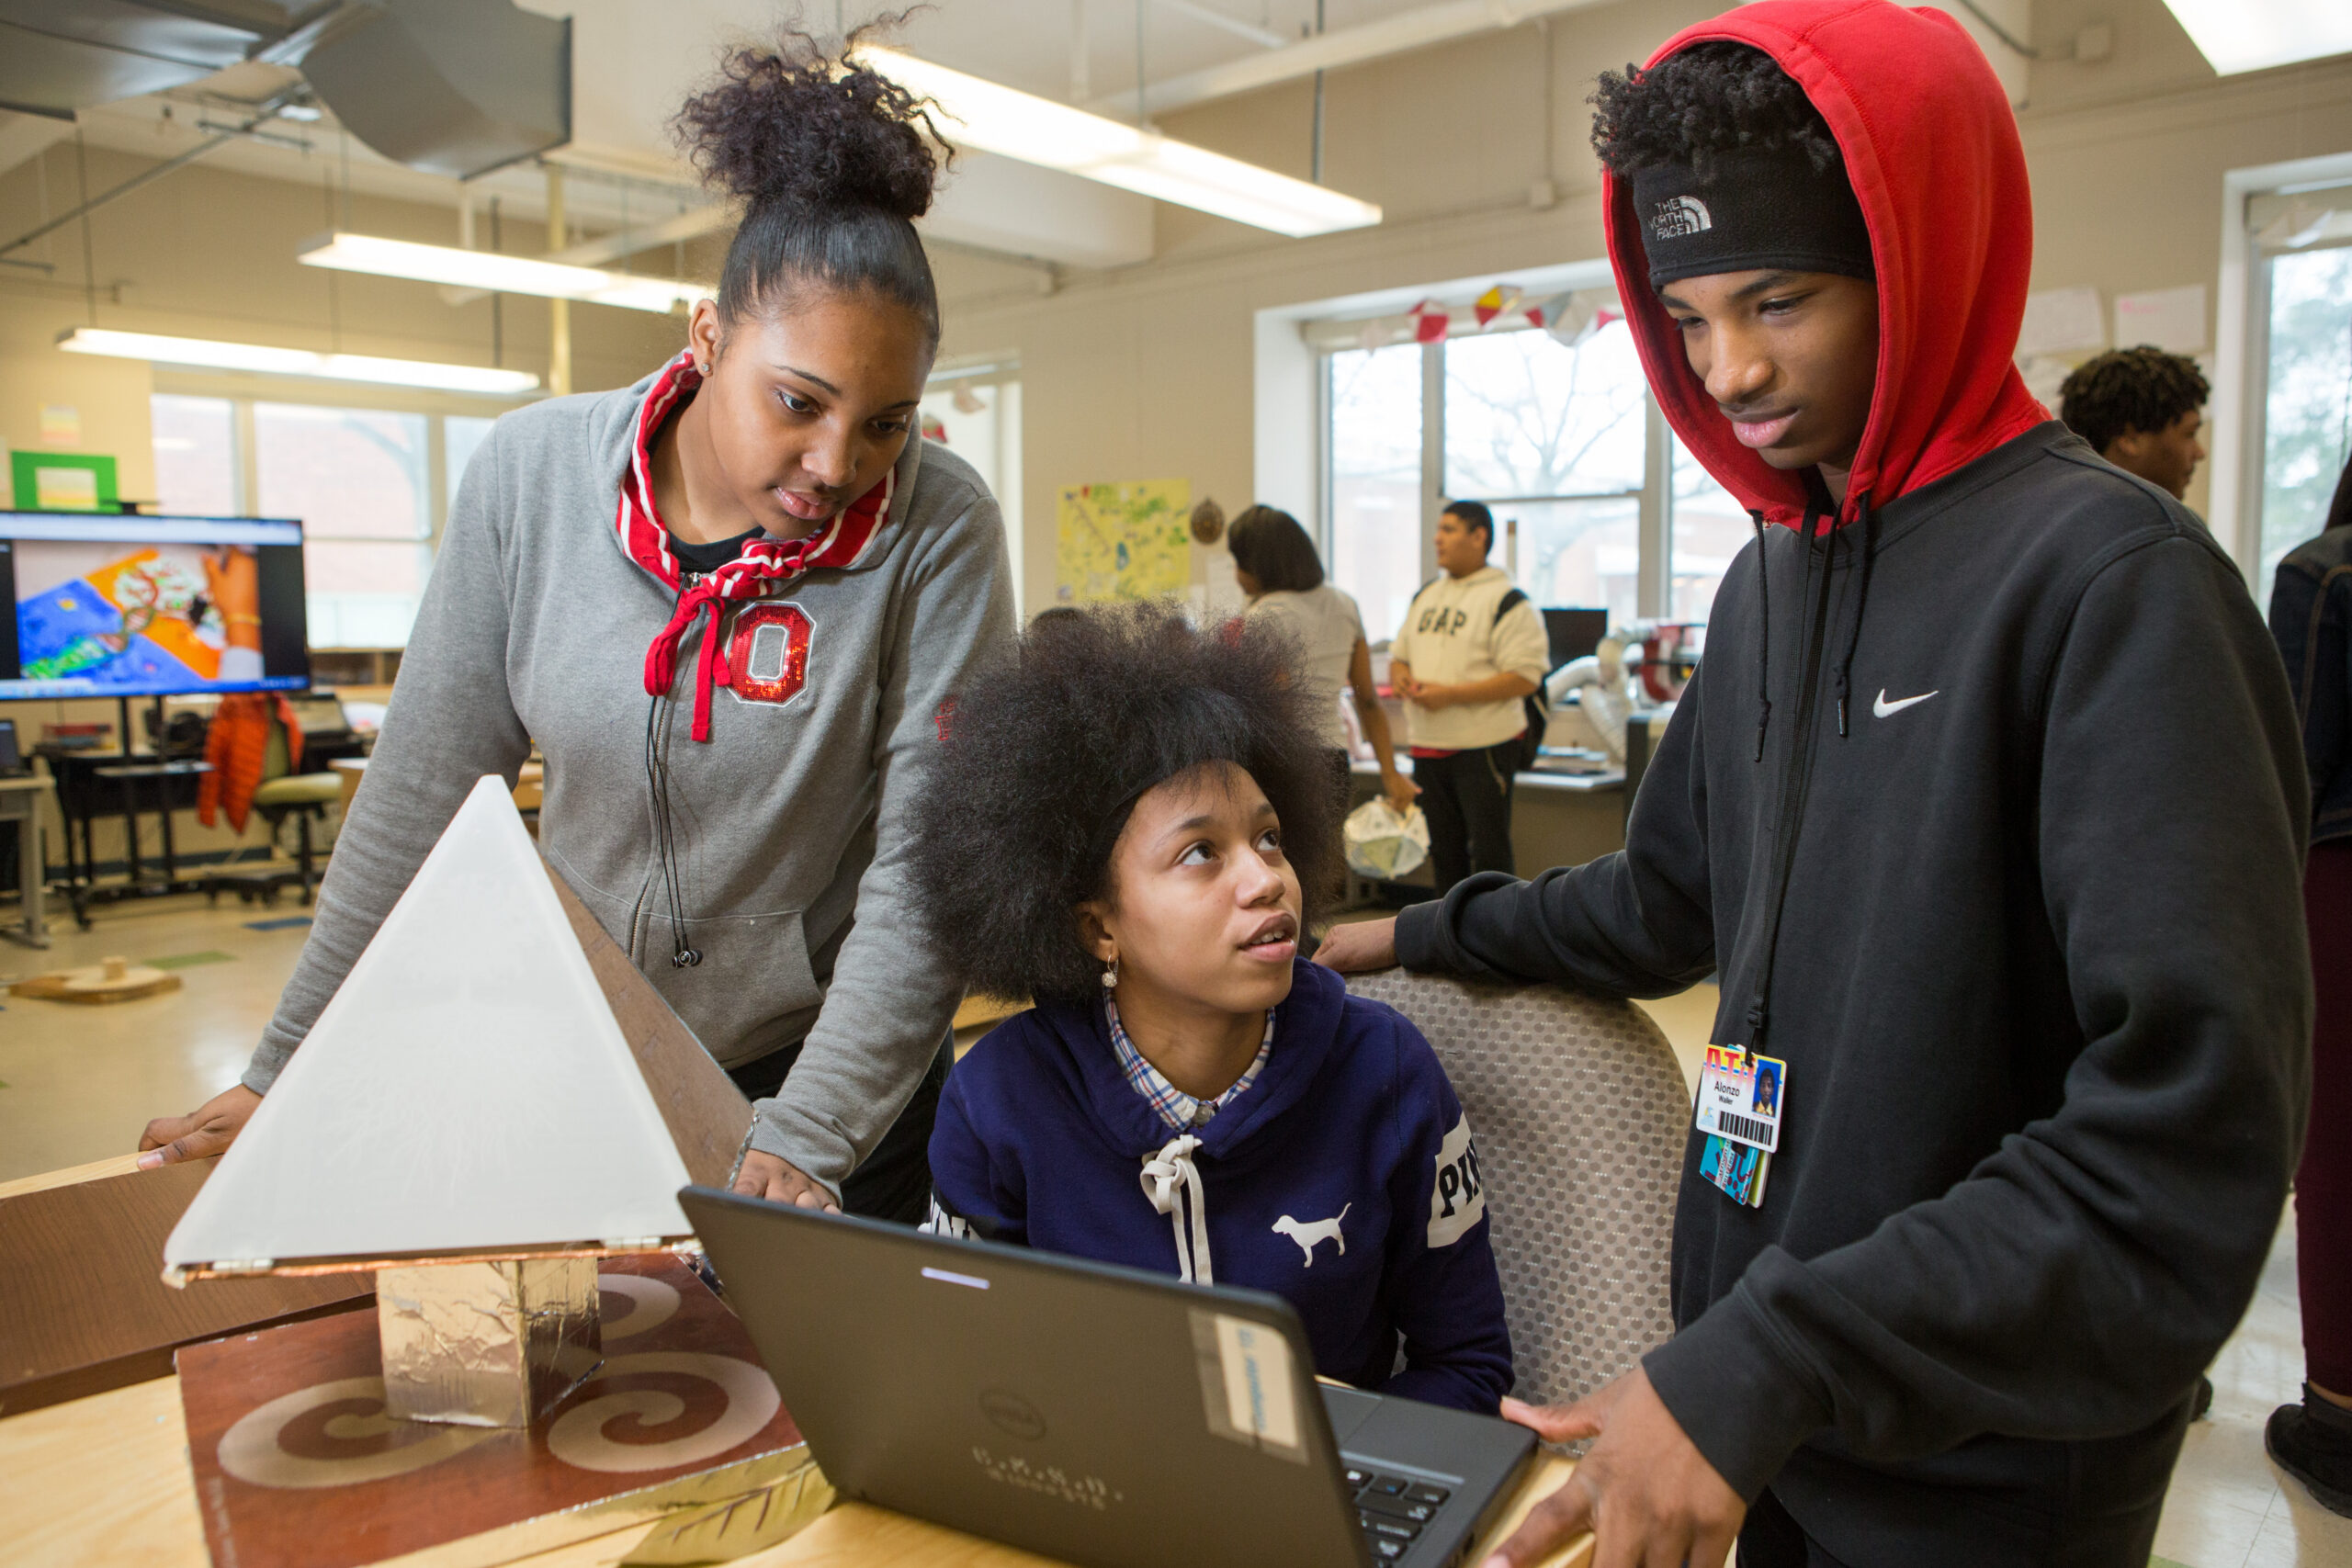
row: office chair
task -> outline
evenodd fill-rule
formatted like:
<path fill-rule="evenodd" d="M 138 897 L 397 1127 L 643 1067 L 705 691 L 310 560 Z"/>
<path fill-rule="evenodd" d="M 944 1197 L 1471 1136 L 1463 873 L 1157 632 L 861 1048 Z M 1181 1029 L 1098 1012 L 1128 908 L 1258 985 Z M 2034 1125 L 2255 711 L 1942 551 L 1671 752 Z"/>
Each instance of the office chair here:
<path fill-rule="evenodd" d="M 230 869 L 206 879 L 206 892 L 214 903 L 224 887 L 235 891 L 243 902 L 274 903 L 279 888 L 290 882 L 299 884 L 300 904 L 310 906 L 318 879 L 312 822 L 323 824 L 326 807 L 341 799 L 342 779 L 333 772 L 292 773 L 289 749 L 282 722 L 273 717 L 265 753 L 262 782 L 255 789 L 251 807 L 269 825 L 274 852 L 288 817 L 295 818 L 298 833 L 296 865 L 290 870 L 281 867 L 246 872 Z"/>
<path fill-rule="evenodd" d="M 1551 987 L 1484 983 L 1393 970 L 1348 977 L 1350 992 L 1392 1005 L 1422 1031 L 1447 1071 L 1475 1135 L 1515 1360 L 1515 1395 L 1532 1404 L 1561 1403 L 1583 1397 L 1623 1372 L 1672 1333 L 1668 1290 L 1670 1243 L 1691 1101 L 1668 1042 L 1633 1004 Z"/>

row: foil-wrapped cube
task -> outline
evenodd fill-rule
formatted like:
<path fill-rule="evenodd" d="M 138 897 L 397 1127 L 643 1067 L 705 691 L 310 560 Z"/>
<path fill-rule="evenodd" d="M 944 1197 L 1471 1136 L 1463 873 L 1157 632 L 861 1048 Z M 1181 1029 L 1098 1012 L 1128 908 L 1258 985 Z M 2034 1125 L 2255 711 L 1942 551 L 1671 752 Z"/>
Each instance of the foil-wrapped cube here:
<path fill-rule="evenodd" d="M 543 1416 L 602 1365 L 597 1259 L 567 1258 L 428 1265 L 379 1270 L 377 1281 L 379 1326 L 387 1414 L 401 1419 L 521 1429 Z"/>

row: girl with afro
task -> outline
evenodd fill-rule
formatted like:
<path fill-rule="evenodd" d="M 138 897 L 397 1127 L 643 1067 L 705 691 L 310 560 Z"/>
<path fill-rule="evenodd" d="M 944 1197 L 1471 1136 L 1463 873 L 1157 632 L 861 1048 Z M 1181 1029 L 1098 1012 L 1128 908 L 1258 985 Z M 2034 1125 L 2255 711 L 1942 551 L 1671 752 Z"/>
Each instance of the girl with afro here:
<path fill-rule="evenodd" d="M 934 1228 L 1284 1295 L 1301 1314 L 1320 1373 L 1363 1387 L 1491 1414 L 1512 1381 L 1509 1341 L 1470 1127 L 1424 1037 L 1389 1007 L 1348 996 L 1339 976 L 1299 957 L 1299 940 L 1337 874 L 1336 797 L 1304 688 L 1289 677 L 1290 645 L 1265 628 L 1238 622 L 1200 633 L 1167 606 L 1058 612 L 1034 626 L 1014 661 L 970 682 L 958 702 L 922 813 L 911 859 L 936 947 L 968 987 L 1036 1003 L 985 1037 L 951 1072 L 931 1144 Z"/>

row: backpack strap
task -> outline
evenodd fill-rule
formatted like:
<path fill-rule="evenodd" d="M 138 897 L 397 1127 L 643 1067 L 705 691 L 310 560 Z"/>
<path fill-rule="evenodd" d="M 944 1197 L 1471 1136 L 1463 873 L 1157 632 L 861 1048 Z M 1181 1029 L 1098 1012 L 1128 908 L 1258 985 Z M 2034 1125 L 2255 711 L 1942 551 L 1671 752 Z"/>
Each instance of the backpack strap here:
<path fill-rule="evenodd" d="M 1498 626 L 1504 615 L 1516 606 L 1528 602 L 1528 595 L 1521 590 L 1514 586 L 1499 600 L 1493 620 L 1493 625 Z"/>

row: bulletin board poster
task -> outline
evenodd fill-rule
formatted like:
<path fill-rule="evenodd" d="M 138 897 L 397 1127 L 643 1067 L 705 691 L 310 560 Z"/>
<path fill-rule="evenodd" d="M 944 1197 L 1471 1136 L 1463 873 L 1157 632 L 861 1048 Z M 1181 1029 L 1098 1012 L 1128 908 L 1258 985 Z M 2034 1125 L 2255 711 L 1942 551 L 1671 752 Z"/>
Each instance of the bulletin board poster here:
<path fill-rule="evenodd" d="M 1060 491 L 1057 513 L 1057 596 L 1062 603 L 1144 600 L 1182 595 L 1190 584 L 1189 480 L 1169 479 L 1065 487 Z"/>

